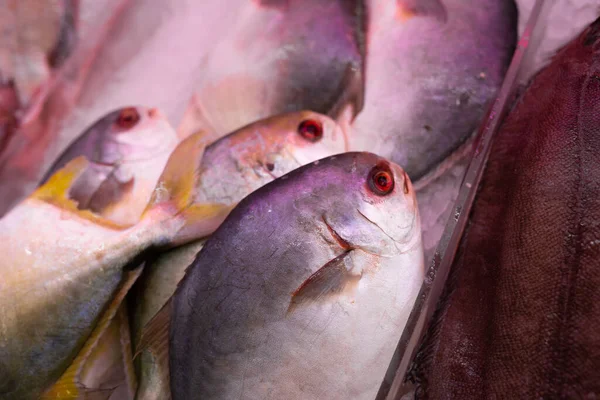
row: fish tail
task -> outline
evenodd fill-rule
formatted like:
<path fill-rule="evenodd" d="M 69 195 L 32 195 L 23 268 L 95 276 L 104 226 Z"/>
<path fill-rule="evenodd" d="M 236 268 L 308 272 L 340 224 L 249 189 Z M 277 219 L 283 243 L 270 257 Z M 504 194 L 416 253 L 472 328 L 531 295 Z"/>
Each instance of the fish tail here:
<path fill-rule="evenodd" d="M 183 226 L 174 237 L 168 239 L 171 246 L 177 246 L 212 234 L 229 213 L 232 207 L 224 204 L 215 204 L 195 203 L 194 198 L 195 190 L 199 177 L 201 162 L 207 142 L 203 132 L 197 132 L 184 139 L 174 150 L 169 159 L 147 206 L 141 219 L 166 220 L 171 220 L 175 218 L 183 220 Z"/>

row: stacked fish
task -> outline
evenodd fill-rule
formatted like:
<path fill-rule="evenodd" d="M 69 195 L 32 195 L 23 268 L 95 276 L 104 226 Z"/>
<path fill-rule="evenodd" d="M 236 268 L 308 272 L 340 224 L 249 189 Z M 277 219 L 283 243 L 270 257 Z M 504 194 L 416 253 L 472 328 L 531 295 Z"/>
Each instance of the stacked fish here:
<path fill-rule="evenodd" d="M 431 257 L 454 202 L 471 148 L 471 137 L 501 83 L 516 43 L 517 15 L 513 0 L 397 0 L 233 0 L 225 7 L 218 2 L 127 0 L 20 0 L 1 4 L 0 98 L 0 248 L 5 255 L 0 274 L 0 399 L 191 399 L 195 398 L 374 399 L 423 280 L 425 262 Z"/>

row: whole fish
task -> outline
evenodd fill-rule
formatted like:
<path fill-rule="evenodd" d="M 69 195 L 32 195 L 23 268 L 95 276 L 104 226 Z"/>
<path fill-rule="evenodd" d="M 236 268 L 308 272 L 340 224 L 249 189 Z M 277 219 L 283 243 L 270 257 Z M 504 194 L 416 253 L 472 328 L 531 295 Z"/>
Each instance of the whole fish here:
<path fill-rule="evenodd" d="M 600 144 L 600 17 L 556 54 L 550 64 L 535 76 L 504 121 L 494 140 L 474 206 L 437 313 L 417 358 L 413 380 L 417 385 L 418 398 L 453 399 L 509 398 L 514 399 L 590 399 L 600 397 L 600 342 L 597 335 L 600 321 Z"/>
<path fill-rule="evenodd" d="M 204 148 L 202 136 L 197 133 L 183 142 L 173 152 L 139 223 L 130 227 L 121 226 L 87 211 L 78 210 L 76 204 L 66 196 L 71 185 L 84 170 L 88 163 L 83 156 L 73 160 L 51 177 L 49 181 L 0 220 L 0 250 L 5 256 L 0 264 L 0 394 L 3 399 L 36 399 L 56 380 L 77 354 L 109 300 L 127 291 L 127 283 L 117 293 L 117 288 L 125 275 L 124 268 L 142 251 L 152 246 L 184 243 L 196 234 L 202 237 L 212 233 L 230 209 L 219 205 L 192 205 L 191 193 L 196 177 L 196 170 Z"/>
<path fill-rule="evenodd" d="M 78 156 L 84 156 L 91 162 L 86 171 L 71 188 L 69 197 L 77 202 L 80 209 L 88 209 L 99 215 L 123 225 L 130 225 L 137 222 L 150 198 L 167 160 L 179 141 L 176 133 L 162 113 L 156 108 L 149 109 L 144 107 L 127 107 L 109 113 L 97 121 L 66 149 L 42 179 L 42 185 L 59 169 Z"/>
<path fill-rule="evenodd" d="M 163 336 L 155 335 L 155 339 L 168 337 L 172 395 L 175 400 L 192 398 L 373 399 L 377 391 L 423 279 L 423 258 L 418 210 L 414 190 L 406 173 L 398 166 L 370 153 L 346 153 L 314 162 L 273 181 L 244 198 L 212 236 L 187 271 L 172 300 L 151 323 L 161 327 Z M 162 320 L 170 311 L 173 317 L 169 332 Z"/>
<path fill-rule="evenodd" d="M 333 120 L 323 115 L 308 111 L 283 114 L 253 123 L 234 132 L 207 147 L 200 165 L 195 197 L 197 202 L 234 205 L 256 189 L 301 166 L 325 157 L 345 152 L 347 147 L 346 134 Z M 200 240 L 185 246 L 174 249 L 147 264 L 136 294 L 133 316 L 134 320 L 134 343 L 138 343 L 143 329 L 173 294 L 184 273 L 206 240 Z M 136 350 L 140 355 L 138 398 L 148 399 L 152 396 L 157 399 L 164 399 L 168 390 L 168 380 L 151 352 Z"/>
<path fill-rule="evenodd" d="M 244 2 L 232 28 L 218 43 L 201 68 L 200 78 L 195 87 L 195 92 L 179 132 L 182 136 L 199 129 L 214 133 L 218 137 L 254 121 L 277 114 L 307 109 L 349 122 L 362 108 L 364 89 L 363 63 L 364 55 L 364 25 L 366 20 L 363 2 L 359 0 L 253 0 Z"/>
<path fill-rule="evenodd" d="M 402 165 L 413 181 L 417 182 L 462 145 L 477 128 L 488 104 L 494 97 L 501 84 L 515 48 L 517 36 L 517 12 L 513 0 L 487 0 L 483 2 L 470 0 L 368 0 L 368 15 L 365 106 L 352 125 L 356 132 L 351 139 L 351 150 L 371 151 Z"/>

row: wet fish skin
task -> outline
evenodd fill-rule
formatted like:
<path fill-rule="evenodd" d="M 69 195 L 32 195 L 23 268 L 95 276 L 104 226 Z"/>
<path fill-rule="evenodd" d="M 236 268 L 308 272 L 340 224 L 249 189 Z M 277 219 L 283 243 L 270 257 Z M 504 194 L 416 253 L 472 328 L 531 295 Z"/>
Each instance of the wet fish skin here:
<path fill-rule="evenodd" d="M 345 152 L 349 146 L 348 139 L 349 134 L 332 119 L 324 115 L 310 111 L 304 110 L 269 117 L 252 123 L 237 130 L 208 146 L 203 157 L 196 192 L 195 201 L 199 203 L 210 202 L 228 203 L 233 204 L 239 201 L 253 190 L 298 167 L 328 156 Z M 308 140 L 300 134 L 300 125 L 305 122 L 315 123 L 322 128 L 322 138 L 314 142 Z"/>
<path fill-rule="evenodd" d="M 495 139 L 473 210 L 437 314 L 420 351 L 414 378 L 419 384 L 420 398 L 594 398 L 600 394 L 600 346 L 597 327 L 600 320 L 598 296 L 600 259 L 600 105 L 600 19 L 597 20 L 557 53 L 549 65 L 536 74 L 503 123 Z"/>
<path fill-rule="evenodd" d="M 77 202 L 80 209 L 89 209 L 95 213 L 120 224 L 129 225 L 136 223 L 149 200 L 169 156 L 179 141 L 176 133 L 160 110 L 146 107 L 126 107 L 111 112 L 102 117 L 82 133 L 63 153 L 50 168 L 42 180 L 42 184 L 59 169 L 78 156 L 85 156 L 90 162 L 90 166 L 71 189 L 70 198 Z"/>
<path fill-rule="evenodd" d="M 0 221 L 1 250 L 6 256 L 0 266 L 0 348 L 1 396 L 9 400 L 37 398 L 68 366 L 91 331 L 94 323 L 113 294 L 123 275 L 123 269 L 138 253 L 151 246 L 177 242 L 182 228 L 190 229 L 195 228 L 201 237 L 213 231 L 229 210 L 220 212 L 218 207 L 209 207 L 204 211 L 209 217 L 205 220 L 201 219 L 202 210 L 190 208 L 190 191 L 193 186 L 195 165 L 199 160 L 203 151 L 202 135 L 195 135 L 181 143 L 170 158 L 142 220 L 131 228 L 124 228 L 85 211 L 78 211 L 75 204 L 65 197 L 68 187 L 85 168 L 87 163 L 84 158 L 75 159 L 52 177 L 49 182 L 16 207 Z"/>
<path fill-rule="evenodd" d="M 415 183 L 432 170 L 469 138 L 478 125 L 488 104 L 494 97 L 501 84 L 516 44 L 517 36 L 517 12 L 513 0 L 478 2 L 466 0 L 424 0 L 416 2 L 412 0 L 368 0 L 368 15 L 365 106 L 352 125 L 356 132 L 351 141 L 351 151 L 372 151 L 403 166 Z"/>
<path fill-rule="evenodd" d="M 346 153 L 327 158 L 295 170 L 247 196 L 208 241 L 188 270 L 173 299 L 170 344 L 171 391 L 174 400 L 200 396 L 204 399 L 245 397 L 250 398 L 374 398 L 423 278 L 423 259 L 417 203 L 410 180 L 402 169 L 371 153 Z M 374 167 L 389 171 L 395 182 L 389 195 L 374 195 L 369 178 Z"/>
<path fill-rule="evenodd" d="M 207 202 L 233 205 L 258 188 L 299 167 L 325 157 L 343 153 L 347 147 L 347 132 L 327 116 L 309 111 L 300 111 L 275 116 L 258 121 L 229 134 L 208 146 L 201 161 L 195 195 L 195 201 L 199 203 Z M 145 271 L 138 286 L 139 291 L 135 297 L 134 328 L 133 341 L 138 344 L 144 327 L 174 293 L 178 283 L 197 252 L 201 249 L 205 240 L 203 239 L 183 247 L 174 249 L 147 263 Z M 140 387 L 137 398 L 145 399 L 154 396 L 159 399 L 165 388 L 165 381 L 159 372 L 162 367 L 151 352 L 144 351 L 140 356 Z M 299 130 L 302 124 L 308 122 L 322 126 L 322 138 L 317 141 L 311 141 L 302 136 Z"/>
<path fill-rule="evenodd" d="M 364 38 L 365 10 L 361 0 L 281 0 L 277 1 L 247 1 L 242 5 L 236 22 L 210 54 L 202 68 L 190 106 L 197 111 L 191 113 L 192 122 L 185 122 L 192 127 L 212 132 L 218 137 L 253 122 L 273 115 L 307 109 L 328 115 L 334 118 L 352 118 L 362 109 L 364 90 L 363 64 L 364 60 Z"/>

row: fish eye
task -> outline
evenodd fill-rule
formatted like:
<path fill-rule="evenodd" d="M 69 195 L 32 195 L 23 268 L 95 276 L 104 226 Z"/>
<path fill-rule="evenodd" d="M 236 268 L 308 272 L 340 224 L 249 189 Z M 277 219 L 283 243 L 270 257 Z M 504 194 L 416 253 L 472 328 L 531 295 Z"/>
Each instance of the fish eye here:
<path fill-rule="evenodd" d="M 305 120 L 300 123 L 298 127 L 298 133 L 304 138 L 312 142 L 315 142 L 321 139 L 323 135 L 323 128 L 321 123 L 317 121 L 308 119 L 310 120 Z"/>
<path fill-rule="evenodd" d="M 369 178 L 368 180 L 369 186 L 372 192 L 378 195 L 384 196 L 392 192 L 394 188 L 394 181 L 393 174 L 387 164 L 379 164 L 373 168 L 369 174 Z"/>
<path fill-rule="evenodd" d="M 140 121 L 140 116 L 136 108 L 131 107 L 129 108 L 125 108 L 122 110 L 120 112 L 115 123 L 119 128 L 124 129 L 129 129 L 136 125 Z"/>

